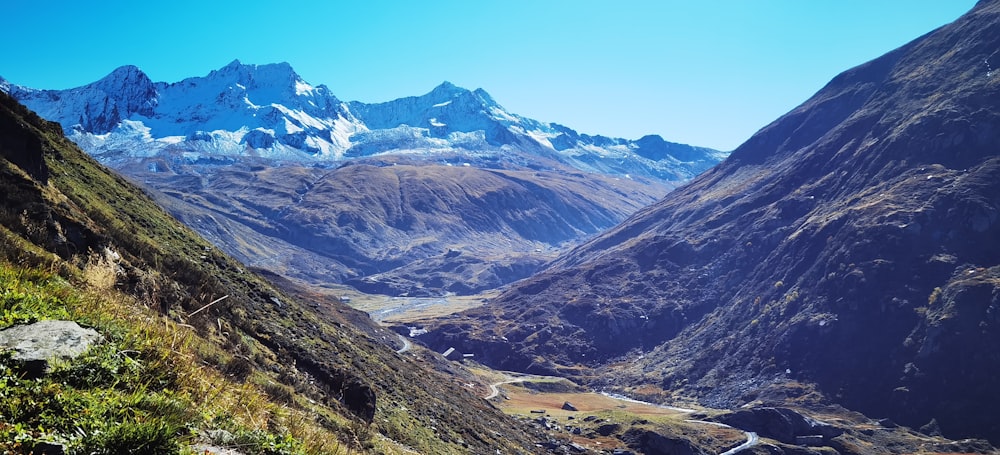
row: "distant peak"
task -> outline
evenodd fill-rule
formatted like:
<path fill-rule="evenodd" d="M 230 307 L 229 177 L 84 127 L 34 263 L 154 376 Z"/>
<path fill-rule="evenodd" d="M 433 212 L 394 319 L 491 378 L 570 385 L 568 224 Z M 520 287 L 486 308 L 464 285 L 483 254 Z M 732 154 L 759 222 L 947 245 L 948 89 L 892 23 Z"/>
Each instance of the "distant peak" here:
<path fill-rule="evenodd" d="M 460 96 L 471 96 L 478 99 L 478 102 L 488 105 L 496 105 L 496 102 L 484 89 L 478 88 L 473 91 L 456 85 L 448 81 L 444 81 L 430 92 L 427 96 L 432 99 L 438 101 L 443 101 Z"/>
<path fill-rule="evenodd" d="M 207 78 L 228 80 L 246 85 L 292 84 L 296 81 L 301 81 L 301 77 L 297 74 L 289 63 L 283 62 L 258 65 L 244 63 L 237 59 L 234 60 L 222 68 L 210 72 Z"/>
<path fill-rule="evenodd" d="M 142 73 L 141 69 L 134 65 L 123 65 L 113 70 L 111 74 L 129 74 Z"/>
<path fill-rule="evenodd" d="M 448 81 L 444 81 L 430 92 L 433 95 L 453 95 L 468 92 L 469 90 L 458 86 Z"/>
<path fill-rule="evenodd" d="M 134 65 L 124 65 L 115 69 L 107 76 L 103 79 L 133 79 L 147 77 L 141 69 Z"/>
<path fill-rule="evenodd" d="M 152 86 L 152 82 L 146 74 L 141 69 L 134 65 L 124 65 L 115 69 L 105 77 L 94 83 L 94 85 L 105 88 L 112 91 L 116 91 L 125 86 L 143 87 L 143 88 Z"/>

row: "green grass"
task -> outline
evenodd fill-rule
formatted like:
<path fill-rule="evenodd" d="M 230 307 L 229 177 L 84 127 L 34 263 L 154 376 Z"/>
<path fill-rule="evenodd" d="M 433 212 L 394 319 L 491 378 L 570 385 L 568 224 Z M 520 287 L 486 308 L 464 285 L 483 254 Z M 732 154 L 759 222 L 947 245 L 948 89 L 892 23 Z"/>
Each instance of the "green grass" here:
<path fill-rule="evenodd" d="M 47 319 L 70 319 L 98 329 L 106 339 L 75 360 L 56 363 L 51 373 L 40 379 L 24 379 L 9 353 L 0 354 L 0 451 L 28 452 L 42 442 L 63 444 L 72 454 L 178 453 L 197 440 L 200 432 L 221 428 L 233 436 L 229 443 L 248 454 L 316 453 L 346 453 L 338 441 L 339 435 L 310 421 L 302 410 L 293 410 L 271 400 L 270 396 L 254 383 L 243 383 L 204 366 L 206 352 L 223 359 L 227 354 L 183 327 L 170 322 L 112 290 L 82 288 L 47 272 L 0 262 L 0 328 Z"/>

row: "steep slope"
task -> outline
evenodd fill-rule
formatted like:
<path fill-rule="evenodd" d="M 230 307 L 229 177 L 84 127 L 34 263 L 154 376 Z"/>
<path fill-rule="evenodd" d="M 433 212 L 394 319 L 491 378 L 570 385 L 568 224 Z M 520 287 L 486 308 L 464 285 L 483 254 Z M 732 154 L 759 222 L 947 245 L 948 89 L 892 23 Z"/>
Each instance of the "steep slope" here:
<path fill-rule="evenodd" d="M 967 15 L 884 56 L 839 75 L 808 101 L 761 130 L 719 165 L 617 227 L 568 253 L 543 272 L 519 283 L 485 307 L 429 324 L 428 344 L 455 347 L 502 368 L 589 374 L 581 365 L 604 369 L 601 383 L 608 387 L 651 386 L 695 396 L 710 404 L 733 406 L 753 400 L 771 400 L 809 383 L 831 400 L 861 411 L 918 427 L 934 419 L 947 437 L 982 436 L 1000 442 L 1000 428 L 993 416 L 1000 403 L 1000 334 L 996 317 L 1000 301 L 1000 75 L 1000 1 L 982 1 Z"/>
<path fill-rule="evenodd" d="M 245 262 L 318 284 L 346 281 L 365 291 L 394 295 L 438 295 L 448 292 L 466 294 L 496 287 L 523 278 L 554 257 L 554 250 L 610 227 L 667 191 L 654 185 L 569 171 L 493 170 L 462 166 L 429 165 L 404 159 L 359 160 L 333 169 L 292 165 L 276 167 L 229 165 L 204 172 L 204 168 L 165 163 L 161 160 L 146 160 L 123 170 L 164 193 L 159 199 L 181 220 Z M 144 171 L 153 166 L 158 172 Z"/>
<path fill-rule="evenodd" d="M 396 335 L 376 327 L 366 315 L 276 281 L 282 289 L 269 284 L 172 219 L 137 188 L 98 164 L 61 135 L 60 125 L 44 121 L 6 95 L 0 93 L 0 186 L 3 196 L 0 214 L 0 277 L 3 281 L 2 321 L 68 316 L 98 324 L 110 340 L 140 338 L 137 342 L 116 341 L 104 362 L 68 366 L 87 374 L 108 374 L 105 399 L 124 396 L 135 433 L 128 437 L 146 445 L 143 434 L 163 436 L 165 447 L 192 439 L 192 432 L 214 430 L 231 419 L 244 420 L 268 453 L 285 453 L 296 447 L 303 451 L 377 448 L 383 452 L 459 453 L 534 452 L 532 434 L 468 391 L 463 379 L 438 372 L 433 360 L 395 353 Z M 0 356 L 5 411 L 0 417 L 0 434 L 17 436 L 21 442 L 31 442 L 37 432 L 57 432 L 50 437 L 72 443 L 99 436 L 82 423 L 115 404 L 106 403 L 99 408 L 80 409 L 80 399 L 97 384 L 71 377 L 60 383 L 23 382 L 9 373 L 6 356 Z M 164 414 L 188 416 L 167 426 L 142 420 Z M 151 450 L 149 446 L 101 445 L 109 453 Z M 92 283 L 96 273 L 105 287 L 86 311 L 76 301 L 89 301 L 98 290 Z M 303 426 L 313 429 L 314 446 L 297 446 Z M 122 379 L 133 370 L 140 371 L 138 384 Z M 217 408 L 236 393 L 231 412 Z M 2 446 L 12 441 L 1 441 L 0 447 L 28 451 L 28 445 Z M 22 403 L 21 409 L 6 413 L 12 403 Z M 54 297 L 42 293 L 55 287 Z"/>

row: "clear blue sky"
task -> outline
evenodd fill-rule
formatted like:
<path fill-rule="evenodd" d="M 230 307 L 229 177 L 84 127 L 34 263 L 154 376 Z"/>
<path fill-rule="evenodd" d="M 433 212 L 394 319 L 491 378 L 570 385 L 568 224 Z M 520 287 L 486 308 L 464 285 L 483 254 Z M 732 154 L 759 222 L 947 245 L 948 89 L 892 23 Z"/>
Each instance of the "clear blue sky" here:
<path fill-rule="evenodd" d="M 631 138 L 658 133 L 668 140 L 731 150 L 760 128 L 802 102 L 839 72 L 876 57 L 960 16 L 974 5 L 975 0 L 628 0 L 606 1 L 570 0 L 342 1 L 314 0 L 290 2 L 262 1 L 84 1 L 6 0 L 0 8 L 4 18 L 0 33 L 5 48 L 0 56 L 0 74 L 11 82 L 36 88 L 65 89 L 97 80 L 121 65 L 136 64 L 155 81 L 175 82 L 190 76 L 202 76 L 238 58 L 245 63 L 289 62 L 309 84 L 326 84 L 340 99 L 376 102 L 425 93 L 445 80 L 470 89 L 483 88 L 510 111 L 539 120 L 562 123 L 581 132 Z"/>

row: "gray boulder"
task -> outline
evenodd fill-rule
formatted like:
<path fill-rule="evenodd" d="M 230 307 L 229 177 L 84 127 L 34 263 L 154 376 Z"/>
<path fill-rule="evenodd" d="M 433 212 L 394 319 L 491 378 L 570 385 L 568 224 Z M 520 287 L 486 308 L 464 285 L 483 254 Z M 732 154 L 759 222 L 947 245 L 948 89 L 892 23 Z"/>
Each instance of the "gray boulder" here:
<path fill-rule="evenodd" d="M 47 320 L 30 324 L 13 326 L 0 331 L 0 351 L 13 351 L 12 359 L 18 363 L 27 377 L 39 377 L 50 371 L 50 361 L 58 359 L 67 360 L 80 356 L 93 344 L 104 339 L 99 333 L 92 329 L 83 328 L 73 321 Z"/>

